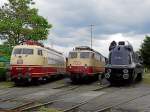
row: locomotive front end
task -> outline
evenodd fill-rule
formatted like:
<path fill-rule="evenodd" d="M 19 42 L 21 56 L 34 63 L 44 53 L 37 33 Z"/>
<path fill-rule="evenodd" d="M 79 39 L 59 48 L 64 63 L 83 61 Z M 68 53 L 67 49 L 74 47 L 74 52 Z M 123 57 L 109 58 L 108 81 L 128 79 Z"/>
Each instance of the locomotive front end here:
<path fill-rule="evenodd" d="M 69 75 L 69 76 L 73 82 L 78 82 L 78 80 L 83 79 L 90 79 L 88 80 L 97 79 L 98 77 L 98 75 L 104 73 L 105 69 L 104 67 L 105 63 L 105 57 L 98 52 L 86 46 L 78 46 L 80 47 L 76 47 L 73 51 L 72 50 L 69 54 L 67 66 L 67 71 Z"/>
<path fill-rule="evenodd" d="M 16 46 L 13 50 L 10 63 L 11 64 L 10 69 L 11 75 L 11 79 L 14 81 L 26 81 L 30 82 L 31 80 L 31 75 L 33 74 L 31 74 L 33 70 L 32 71 L 31 63 L 34 63 L 34 60 L 31 58 L 34 54 L 34 50 L 35 49 L 24 46 L 19 47 L 21 46 L 17 47 Z"/>
<path fill-rule="evenodd" d="M 132 75 L 134 71 L 134 69 L 132 68 L 127 67 L 123 66 L 118 68 L 117 66 L 112 66 L 110 67 L 106 67 L 105 76 L 105 78 L 109 80 L 111 82 L 116 81 L 114 82 L 119 81 L 129 81 L 132 77 Z"/>
<path fill-rule="evenodd" d="M 141 63 L 140 64 L 140 59 L 138 55 L 133 51 L 133 47 L 129 43 L 127 44 L 123 41 L 124 42 L 119 42 L 118 45 L 112 46 L 110 46 L 110 49 L 108 63 L 106 67 L 105 74 L 105 78 L 107 79 L 112 83 L 118 83 L 118 81 L 123 82 L 132 82 L 137 79 L 137 80 L 141 80 L 142 78 L 143 71 L 143 67 Z"/>
<path fill-rule="evenodd" d="M 135 63 L 134 65 L 132 56 L 133 55 L 128 48 L 123 45 L 119 45 L 117 46 L 110 51 L 109 56 L 109 60 L 108 60 L 109 62 L 107 66 L 106 65 L 105 78 L 107 79 L 111 82 L 116 81 L 114 82 L 119 81 L 128 81 L 132 79 L 133 78 L 133 74 L 135 66 Z"/>
<path fill-rule="evenodd" d="M 12 52 L 10 64 L 10 70 L 11 78 L 14 82 L 18 84 L 18 82 L 35 82 L 39 83 L 40 82 L 46 82 L 51 78 L 63 77 L 61 76 L 65 74 L 66 74 L 66 68 L 65 59 L 62 53 L 59 52 L 53 49 L 46 47 L 45 48 L 42 44 L 35 41 L 28 41 L 23 45 L 21 45 L 15 46 Z"/>
<path fill-rule="evenodd" d="M 91 53 L 89 52 L 70 52 L 68 61 L 68 65 L 67 70 L 69 75 L 70 74 L 72 76 L 83 77 L 92 75 L 93 71 L 92 62 L 90 57 Z"/>

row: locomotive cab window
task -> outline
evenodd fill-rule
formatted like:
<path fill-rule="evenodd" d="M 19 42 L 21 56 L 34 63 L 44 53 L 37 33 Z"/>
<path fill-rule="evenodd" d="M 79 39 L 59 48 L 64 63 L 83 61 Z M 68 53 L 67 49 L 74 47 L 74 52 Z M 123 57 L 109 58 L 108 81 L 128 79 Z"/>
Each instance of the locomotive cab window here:
<path fill-rule="evenodd" d="M 22 48 L 18 48 L 16 49 L 15 49 L 13 54 L 15 55 L 18 54 L 23 54 L 32 55 L 33 53 L 33 49 L 29 49 L 25 48 L 21 49 Z"/>
<path fill-rule="evenodd" d="M 43 54 L 42 50 L 38 50 L 38 55 L 42 56 Z"/>
<path fill-rule="evenodd" d="M 89 58 L 90 57 L 90 53 L 88 52 L 81 52 L 80 54 L 80 58 Z"/>
<path fill-rule="evenodd" d="M 17 54 L 21 54 L 22 50 L 23 49 L 21 49 L 17 48 L 19 49 L 14 49 L 14 50 L 13 54 L 16 55 Z"/>
<path fill-rule="evenodd" d="M 69 58 L 77 58 L 77 52 L 70 52 L 69 54 Z"/>
<path fill-rule="evenodd" d="M 26 54 L 31 55 L 33 54 L 33 49 L 25 49 L 27 48 L 23 49 L 22 54 Z"/>
<path fill-rule="evenodd" d="M 110 64 L 119 65 L 126 65 L 131 64 L 131 57 L 129 53 L 125 51 L 121 52 L 112 52 L 109 57 L 109 60 Z"/>

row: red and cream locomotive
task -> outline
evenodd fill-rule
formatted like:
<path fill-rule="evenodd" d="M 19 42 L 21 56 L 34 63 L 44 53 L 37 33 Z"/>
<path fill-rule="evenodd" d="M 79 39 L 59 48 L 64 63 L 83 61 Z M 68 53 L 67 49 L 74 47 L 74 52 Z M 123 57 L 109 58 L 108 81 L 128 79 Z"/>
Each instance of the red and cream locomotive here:
<path fill-rule="evenodd" d="M 15 46 L 12 52 L 10 64 L 11 64 L 10 68 L 11 78 L 15 83 L 22 82 L 22 81 L 29 82 L 36 80 L 46 80 L 46 79 L 54 76 L 58 76 L 60 74 L 65 74 L 66 72 L 66 62 L 64 57 L 63 54 L 53 49 L 49 48 L 47 48 L 37 42 L 33 41 L 28 41 L 23 45 L 21 45 Z"/>
<path fill-rule="evenodd" d="M 105 71 L 105 60 L 106 58 L 98 52 L 94 50 L 87 46 L 81 46 L 77 47 L 74 47 L 76 48 L 72 50 L 74 51 L 69 52 L 69 55 L 67 65 L 67 71 L 71 80 L 74 82 L 78 82 L 81 79 L 97 76 L 101 73 L 104 73 Z"/>

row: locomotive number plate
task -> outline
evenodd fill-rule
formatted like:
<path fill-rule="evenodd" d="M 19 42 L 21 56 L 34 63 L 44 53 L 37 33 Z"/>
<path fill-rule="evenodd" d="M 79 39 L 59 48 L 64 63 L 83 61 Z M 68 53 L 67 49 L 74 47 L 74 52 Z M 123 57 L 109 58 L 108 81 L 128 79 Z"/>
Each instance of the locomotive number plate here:
<path fill-rule="evenodd" d="M 74 61 L 73 64 L 76 65 L 81 65 L 81 62 L 79 61 Z"/>
<path fill-rule="evenodd" d="M 17 60 L 17 64 L 23 64 L 23 60 L 22 59 L 18 59 L 20 60 Z"/>

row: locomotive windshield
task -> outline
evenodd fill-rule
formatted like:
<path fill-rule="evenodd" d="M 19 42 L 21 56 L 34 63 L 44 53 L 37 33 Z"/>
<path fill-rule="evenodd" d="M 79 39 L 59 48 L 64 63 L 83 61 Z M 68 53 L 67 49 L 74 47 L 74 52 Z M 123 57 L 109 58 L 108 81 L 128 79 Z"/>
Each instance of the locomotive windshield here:
<path fill-rule="evenodd" d="M 77 52 L 70 52 L 69 54 L 69 58 L 77 58 Z"/>
<path fill-rule="evenodd" d="M 89 58 L 90 56 L 90 52 L 81 52 L 80 54 L 80 58 Z"/>
<path fill-rule="evenodd" d="M 22 50 L 23 49 L 15 49 L 13 54 L 21 54 Z"/>
<path fill-rule="evenodd" d="M 19 54 L 25 54 L 32 55 L 33 53 L 33 49 L 23 48 L 19 48 L 15 49 L 13 53 L 14 55 Z"/>
<path fill-rule="evenodd" d="M 130 54 L 128 50 L 124 49 L 123 48 L 118 50 L 118 47 L 117 50 L 112 51 L 109 56 L 109 64 L 116 65 L 127 65 L 131 64 L 131 58 Z"/>

